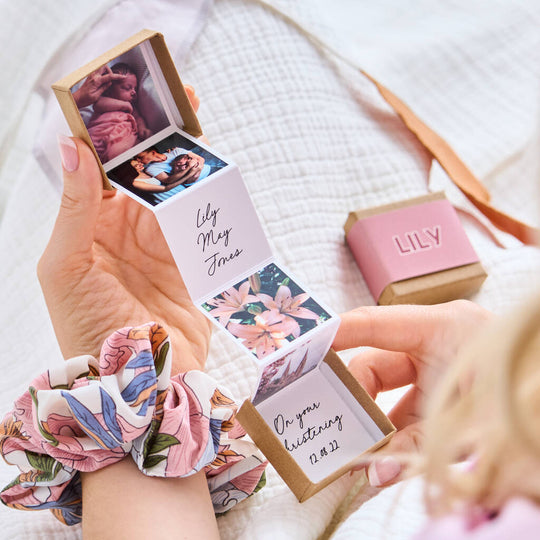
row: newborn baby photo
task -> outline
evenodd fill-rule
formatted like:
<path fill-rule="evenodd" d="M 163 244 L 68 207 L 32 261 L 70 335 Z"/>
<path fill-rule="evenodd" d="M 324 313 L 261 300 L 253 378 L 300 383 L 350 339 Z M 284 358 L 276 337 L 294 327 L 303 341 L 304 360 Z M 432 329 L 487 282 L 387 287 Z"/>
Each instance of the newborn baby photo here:
<path fill-rule="evenodd" d="M 72 94 L 100 159 L 103 165 L 167 127 L 169 122 L 139 45 L 99 68 L 72 88 Z"/>
<path fill-rule="evenodd" d="M 192 186 L 227 165 L 224 161 L 186 137 L 178 133 L 174 133 L 152 146 L 146 148 L 108 173 L 110 180 L 127 189 L 141 199 L 155 206 Z"/>

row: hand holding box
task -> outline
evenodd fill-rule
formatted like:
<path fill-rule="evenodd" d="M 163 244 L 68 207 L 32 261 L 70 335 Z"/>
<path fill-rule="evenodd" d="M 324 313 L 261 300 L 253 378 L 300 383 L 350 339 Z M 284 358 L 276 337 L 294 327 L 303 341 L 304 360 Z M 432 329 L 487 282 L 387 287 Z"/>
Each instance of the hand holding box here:
<path fill-rule="evenodd" d="M 53 87 L 74 135 L 84 139 L 99 159 L 105 188 L 113 186 L 154 213 L 194 305 L 250 355 L 259 367 L 260 379 L 251 404 L 248 400 L 239 412 L 238 418 L 300 500 L 306 499 L 358 463 L 361 454 L 386 442 L 395 428 L 353 378 L 330 347 L 339 325 L 339 318 L 275 260 L 238 167 L 196 138 L 201 135 L 200 126 L 160 34 L 145 30 L 57 83 Z M 80 100 L 79 89 L 106 76 L 112 78 L 94 94 L 90 110 L 84 110 L 88 100 Z"/>

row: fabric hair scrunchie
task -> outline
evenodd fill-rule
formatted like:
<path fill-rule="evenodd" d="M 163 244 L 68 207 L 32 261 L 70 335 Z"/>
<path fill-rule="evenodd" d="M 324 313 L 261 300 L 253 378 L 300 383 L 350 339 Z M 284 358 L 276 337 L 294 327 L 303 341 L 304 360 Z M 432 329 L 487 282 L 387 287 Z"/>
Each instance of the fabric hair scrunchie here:
<path fill-rule="evenodd" d="M 165 477 L 184 477 L 205 470 L 215 513 L 222 513 L 264 486 L 266 462 L 259 456 L 254 444 L 244 438 L 245 432 L 235 420 L 236 404 L 230 393 L 202 371 L 189 371 L 170 378 L 171 354 L 168 333 L 157 323 L 148 323 L 142 326 L 118 330 L 107 338 L 102 348 L 99 361 L 88 355 L 73 358 L 37 377 L 26 392 L 15 401 L 13 410 L 6 415 L 0 427 L 0 451 L 7 463 L 18 466 L 21 472 L 0 494 L 3 503 L 13 508 L 30 510 L 49 509 L 63 524 L 72 525 L 81 521 L 82 507 L 80 471 L 91 472 L 120 461 L 129 453 L 144 475 Z"/>

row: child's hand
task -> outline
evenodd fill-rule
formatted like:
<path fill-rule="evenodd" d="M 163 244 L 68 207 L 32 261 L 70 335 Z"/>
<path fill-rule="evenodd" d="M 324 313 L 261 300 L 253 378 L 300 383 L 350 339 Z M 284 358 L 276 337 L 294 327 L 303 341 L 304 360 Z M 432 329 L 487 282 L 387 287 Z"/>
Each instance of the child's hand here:
<path fill-rule="evenodd" d="M 127 101 L 121 101 L 120 110 L 128 113 L 131 114 L 133 113 L 133 108 L 132 104 Z"/>
<path fill-rule="evenodd" d="M 398 430 L 389 444 L 385 448 L 385 453 L 411 452 L 417 449 L 422 440 L 422 402 L 449 363 L 456 357 L 459 350 L 479 329 L 492 316 L 490 312 L 469 301 L 460 300 L 433 306 L 400 305 L 396 306 L 363 307 L 342 315 L 342 322 L 333 345 L 337 351 L 360 346 L 375 347 L 362 352 L 351 360 L 348 368 L 374 399 L 378 393 L 412 384 L 412 386 L 390 412 L 389 417 Z M 400 471 L 400 464 L 391 457 L 372 461 L 367 472 L 371 485 L 383 485 L 395 480 Z"/>
<path fill-rule="evenodd" d="M 210 334 L 210 323 L 193 305 L 155 218 L 154 214 L 120 192 L 112 195 L 103 192 L 100 172 L 92 152 L 81 140 L 61 137 L 64 171 L 64 191 L 58 216 L 50 241 L 39 263 L 38 274 L 58 341 L 65 358 L 83 354 L 98 356 L 103 341 L 113 331 L 125 326 L 136 325 L 153 320 L 162 323 L 168 330 L 173 348 L 173 372 L 203 368 L 206 359 Z"/>
<path fill-rule="evenodd" d="M 138 129 L 138 134 L 140 142 L 141 141 L 143 141 L 150 137 L 153 133 L 151 130 L 145 127 L 143 127 Z"/>
<path fill-rule="evenodd" d="M 202 171 L 203 166 L 205 161 L 203 157 L 191 152 L 188 153 L 190 159 L 185 170 L 184 182 L 182 183 L 192 182 L 198 179 Z"/>

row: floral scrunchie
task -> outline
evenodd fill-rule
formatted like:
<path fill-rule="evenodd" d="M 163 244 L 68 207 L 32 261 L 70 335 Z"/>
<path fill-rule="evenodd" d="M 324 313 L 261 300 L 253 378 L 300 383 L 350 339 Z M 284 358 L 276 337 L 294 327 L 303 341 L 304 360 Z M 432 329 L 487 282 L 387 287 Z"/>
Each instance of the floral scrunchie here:
<path fill-rule="evenodd" d="M 150 476 L 181 477 L 205 470 L 215 512 L 222 513 L 264 486 L 264 471 L 266 464 L 257 454 L 255 444 L 243 439 L 245 433 L 235 420 L 236 406 L 228 391 L 218 385 L 212 378 L 200 371 L 190 371 L 170 378 L 171 358 L 169 338 L 164 328 L 154 322 L 139 327 L 119 329 L 104 342 L 98 362 L 93 356 L 75 357 L 37 377 L 26 392 L 15 401 L 14 409 L 6 415 L 0 427 L 0 451 L 8 464 L 17 465 L 22 473 L 1 491 L 0 498 L 9 507 L 28 510 L 49 509 L 63 524 L 72 525 L 81 521 L 82 509 L 80 472 L 94 471 L 119 461 L 129 454 L 143 473 Z"/>

